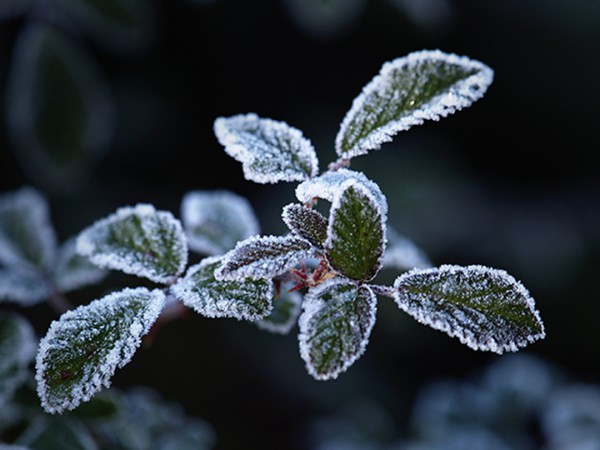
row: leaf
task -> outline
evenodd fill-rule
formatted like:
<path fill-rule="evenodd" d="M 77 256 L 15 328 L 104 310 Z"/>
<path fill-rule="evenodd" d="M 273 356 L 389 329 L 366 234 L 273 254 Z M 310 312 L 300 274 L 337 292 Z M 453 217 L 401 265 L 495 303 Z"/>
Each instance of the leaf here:
<path fill-rule="evenodd" d="M 0 269 L 0 304 L 4 301 L 13 302 L 25 307 L 31 306 L 47 299 L 52 295 L 51 288 L 47 281 L 37 272 L 25 269 Z"/>
<path fill-rule="evenodd" d="M 386 199 L 377 184 L 366 177 L 363 173 L 342 168 L 335 171 L 329 171 L 319 176 L 306 181 L 298 185 L 295 192 L 297 198 L 300 202 L 309 203 L 315 198 L 323 199 L 332 202 L 339 194 L 342 189 L 344 182 L 350 179 L 356 180 L 366 187 L 377 201 L 384 213 L 387 214 L 388 208 Z"/>
<path fill-rule="evenodd" d="M 282 291 L 280 297 L 273 300 L 273 308 L 270 314 L 262 319 L 255 322 L 258 328 L 270 332 L 284 335 L 289 333 L 297 321 L 301 311 L 302 300 L 302 296 L 297 292 Z"/>
<path fill-rule="evenodd" d="M 317 247 L 322 247 L 327 237 L 327 232 L 328 220 L 322 214 L 315 210 L 299 204 L 290 204 L 284 207 L 282 214 L 282 218 L 284 222 L 293 233 L 305 239 Z"/>
<path fill-rule="evenodd" d="M 24 169 L 38 182 L 57 190 L 67 190 L 84 180 L 93 166 L 109 147 L 115 131 L 115 107 L 111 93 L 101 71 L 84 49 L 61 33 L 57 27 L 46 25 L 41 21 L 32 21 L 21 33 L 15 46 L 8 79 L 6 109 L 9 135 L 14 145 L 15 153 Z"/>
<path fill-rule="evenodd" d="M 299 320 L 300 333 L 299 338 L 301 358 L 305 361 L 307 369 L 312 376 L 319 380 L 333 379 L 346 370 L 364 353 L 376 318 L 376 297 L 367 285 L 359 287 L 346 280 L 337 278 L 328 280 L 315 288 L 310 289 L 304 300 L 302 313 Z"/>
<path fill-rule="evenodd" d="M 404 271 L 416 268 L 428 268 L 433 266 L 426 254 L 409 239 L 399 234 L 388 226 L 386 231 L 387 241 L 383 264 L 384 268 L 393 268 Z"/>
<path fill-rule="evenodd" d="M 391 141 L 393 135 L 429 120 L 437 120 L 470 105 L 483 96 L 493 79 L 493 71 L 481 62 L 437 50 L 415 52 L 384 64 L 379 74 L 364 87 L 343 120 L 335 142 L 336 152 L 339 156 L 348 159 L 379 149 L 383 143 Z"/>
<path fill-rule="evenodd" d="M 170 212 L 157 210 L 150 204 L 139 204 L 134 207 L 119 208 L 114 214 L 97 222 L 83 231 L 78 237 L 77 252 L 81 255 L 89 257 L 91 262 L 103 268 L 120 270 L 126 273 L 147 278 L 158 283 L 168 283 L 183 272 L 187 263 L 187 241 L 181 224 Z"/>
<path fill-rule="evenodd" d="M 534 301 L 524 286 L 504 271 L 475 265 L 464 267 L 452 265 L 445 265 L 438 268 L 426 269 L 415 269 L 398 277 L 394 283 L 395 293 L 395 300 L 399 307 L 418 321 L 435 329 L 446 332 L 450 337 L 457 337 L 460 341 L 473 349 L 490 351 L 501 354 L 506 351 L 515 351 L 537 340 L 545 338 L 545 331 Z"/>
<path fill-rule="evenodd" d="M 355 280 L 368 281 L 375 277 L 381 267 L 386 240 L 385 235 L 385 215 L 381 207 L 368 189 L 358 182 L 352 179 L 344 182 L 342 190 L 332 204 L 329 221 L 327 240 L 325 244 L 326 257 L 332 267 L 347 277 Z"/>
<path fill-rule="evenodd" d="M 282 181 L 302 181 L 315 176 L 318 170 L 318 162 L 315 151 L 310 141 L 304 137 L 301 131 L 283 122 L 260 118 L 256 114 L 235 115 L 228 118 L 218 117 L 214 124 L 214 131 L 219 141 L 225 148 L 226 153 L 243 164 L 244 175 L 246 179 L 259 183 L 276 183 Z"/>
<path fill-rule="evenodd" d="M 259 233 L 259 224 L 250 203 L 244 198 L 228 191 L 194 191 L 186 194 L 183 199 L 181 209 L 182 222 L 187 235 L 189 248 L 197 252 L 212 255 L 222 254 L 234 247 L 237 242 Z"/>
<path fill-rule="evenodd" d="M 76 408 L 81 402 L 87 401 L 103 387 L 109 387 L 113 375 L 117 367 L 121 368 L 128 363 L 141 343 L 141 338 L 146 334 L 157 319 L 164 305 L 165 296 L 162 291 L 143 288 L 127 289 L 111 294 L 63 314 L 58 321 L 53 321 L 45 337 L 41 340 L 36 361 L 36 380 L 38 384 L 38 392 L 43 408 L 50 413 L 58 413 Z"/>
<path fill-rule="evenodd" d="M 80 255 L 76 253 L 76 238 L 71 238 L 62 245 L 59 250 L 53 273 L 54 282 L 57 288 L 62 292 L 67 292 L 78 289 L 85 286 L 98 283 L 107 275 L 107 271 L 91 263 L 88 258 Z"/>
<path fill-rule="evenodd" d="M 27 187 L 0 195 L 0 263 L 9 266 L 22 266 L 30 268 L 49 268 L 53 263 L 55 256 L 57 242 L 54 229 L 50 221 L 47 201 L 40 193 L 30 187 Z"/>
<path fill-rule="evenodd" d="M 32 449 L 39 450 L 53 450 L 57 449 L 66 450 L 98 450 L 99 448 L 90 431 L 80 422 L 67 417 L 55 418 L 48 418 L 43 415 L 34 419 L 29 426 L 19 438 L 19 443 L 25 445 Z"/>
<path fill-rule="evenodd" d="M 221 265 L 223 257 L 210 257 L 204 259 L 200 264 L 190 267 L 186 275 L 171 287 L 171 292 L 187 306 L 206 317 L 213 318 L 235 318 L 239 320 L 253 320 L 260 319 L 268 315 L 272 308 L 273 288 L 271 281 L 247 279 L 237 280 L 216 280 L 214 271 Z"/>
<path fill-rule="evenodd" d="M 226 254 L 222 265 L 215 273 L 217 279 L 225 279 L 229 280 L 251 278 L 256 280 L 273 278 L 288 271 L 304 260 L 312 256 L 314 251 L 310 243 L 302 238 L 291 236 L 254 236 L 238 243 L 235 248 Z"/>

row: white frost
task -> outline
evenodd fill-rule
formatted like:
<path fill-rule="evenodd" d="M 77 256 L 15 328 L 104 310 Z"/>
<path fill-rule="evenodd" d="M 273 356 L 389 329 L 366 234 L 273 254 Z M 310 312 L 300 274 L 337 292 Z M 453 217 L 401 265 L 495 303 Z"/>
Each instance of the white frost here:
<path fill-rule="evenodd" d="M 285 291 L 286 287 L 281 286 L 282 291 L 280 297 L 273 300 L 273 308 L 270 314 L 264 318 L 255 322 L 259 329 L 282 335 L 288 334 L 296 324 L 301 311 L 303 298 L 301 294 L 297 292 L 289 292 Z"/>

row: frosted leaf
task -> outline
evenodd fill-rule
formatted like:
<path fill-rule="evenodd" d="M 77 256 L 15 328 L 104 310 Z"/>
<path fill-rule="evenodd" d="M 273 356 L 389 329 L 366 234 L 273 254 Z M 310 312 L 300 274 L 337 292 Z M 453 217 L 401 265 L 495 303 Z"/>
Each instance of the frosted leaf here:
<path fill-rule="evenodd" d="M 315 246 L 322 247 L 327 237 L 327 230 L 328 222 L 327 218 L 317 211 L 299 204 L 289 204 L 284 207 L 282 214 L 282 218 L 284 222 L 293 233 L 305 239 L 310 242 Z"/>
<path fill-rule="evenodd" d="M 216 272 L 216 278 L 221 279 L 242 279 L 246 278 L 259 279 L 271 279 L 290 270 L 302 261 L 313 256 L 314 251 L 310 243 L 302 238 L 291 235 L 289 236 L 254 236 L 238 243 L 235 248 L 226 254 L 222 265 Z"/>
<path fill-rule="evenodd" d="M 239 320 L 254 320 L 263 318 L 270 313 L 272 307 L 273 289 L 272 282 L 267 280 L 254 280 L 250 279 L 236 280 L 217 280 L 214 275 L 217 268 L 221 265 L 223 256 L 205 258 L 201 263 L 191 267 L 183 278 L 173 285 L 171 289 L 172 293 L 186 305 L 204 316 L 211 318 L 235 318 Z"/>
<path fill-rule="evenodd" d="M 270 314 L 264 318 L 255 322 L 258 328 L 264 330 L 274 333 L 281 334 L 288 334 L 297 322 L 299 316 L 301 311 L 302 295 L 297 292 L 290 292 L 282 289 L 281 295 L 273 300 L 273 308 Z"/>
<path fill-rule="evenodd" d="M 319 176 L 306 181 L 298 185 L 295 192 L 297 198 L 300 202 L 307 203 L 311 202 L 314 198 L 318 198 L 333 202 L 333 200 L 339 193 L 344 182 L 349 179 L 355 179 L 367 188 L 376 200 L 385 214 L 388 212 L 387 200 L 376 183 L 366 177 L 363 173 L 342 168 L 335 171 L 329 171 Z"/>
<path fill-rule="evenodd" d="M 91 263 L 88 258 L 80 255 L 76 251 L 76 238 L 71 238 L 64 243 L 59 249 L 57 260 L 54 267 L 53 276 L 54 282 L 57 288 L 62 292 L 68 292 L 92 284 L 98 283 L 107 275 L 107 271 Z"/>
<path fill-rule="evenodd" d="M 77 46 L 77 40 L 63 34 L 58 27 L 36 20 L 29 23 L 20 34 L 14 48 L 8 80 L 6 105 L 7 127 L 16 155 L 24 169 L 31 177 L 55 190 L 68 190 L 85 180 L 93 166 L 109 147 L 114 135 L 116 122 L 115 107 L 112 95 L 102 72 L 84 47 Z"/>
<path fill-rule="evenodd" d="M 186 194 L 183 199 L 181 209 L 182 222 L 187 235 L 189 248 L 197 252 L 212 255 L 221 254 L 233 248 L 237 242 L 259 233 L 259 224 L 250 203 L 244 198 L 228 191 L 194 191 Z"/>
<path fill-rule="evenodd" d="M 41 340 L 36 361 L 36 377 L 38 394 L 44 409 L 50 413 L 58 413 L 76 408 L 81 402 L 88 401 L 93 395 L 104 387 L 109 387 L 113 375 L 117 367 L 121 368 L 128 363 L 141 343 L 141 338 L 147 334 L 162 310 L 165 300 L 165 294 L 158 289 L 151 291 L 145 288 L 127 289 L 103 297 L 65 313 L 57 321 L 53 321 L 45 337 Z"/>
<path fill-rule="evenodd" d="M 415 269 L 398 277 L 394 283 L 395 293 L 395 300 L 399 307 L 418 321 L 435 329 L 446 332 L 450 337 L 456 337 L 464 344 L 476 350 L 485 350 L 501 354 L 506 351 L 516 351 L 537 340 L 545 337 L 544 326 L 535 307 L 535 303 L 524 286 L 504 271 L 475 265 L 465 267 L 450 265 L 445 265 L 438 268 L 426 269 Z"/>
<path fill-rule="evenodd" d="M 9 266 L 24 266 L 42 268 L 48 268 L 52 265 L 55 255 L 57 242 L 54 229 L 50 221 L 47 201 L 42 195 L 32 188 L 26 187 L 18 190 L 2 194 L 0 198 L 0 263 Z"/>
<path fill-rule="evenodd" d="M 50 449 L 73 450 L 99 450 L 98 445 L 92 436 L 91 431 L 78 420 L 66 417 L 57 418 L 53 417 L 39 416 L 32 421 L 28 427 L 19 437 L 18 442 L 23 445 L 27 445 L 27 448 L 45 450 Z"/>
<path fill-rule="evenodd" d="M 493 70 L 480 62 L 463 57 L 435 50 L 415 52 L 384 64 L 379 74 L 364 87 L 343 120 L 336 139 L 336 152 L 341 157 L 349 159 L 380 148 L 383 143 L 391 141 L 393 135 L 429 120 L 437 120 L 470 105 L 483 96 L 493 79 Z"/>
<path fill-rule="evenodd" d="M 25 269 L 0 269 L 0 303 L 5 302 L 13 302 L 25 307 L 31 306 L 47 299 L 52 295 L 51 287 L 41 275 L 37 272 Z"/>
<path fill-rule="evenodd" d="M 29 322 L 22 317 L 12 313 L 0 312 L 0 409 L 2 409 L 12 396 L 17 388 L 24 382 L 28 375 L 28 366 L 35 356 L 37 342 L 34 331 Z"/>
<path fill-rule="evenodd" d="M 404 271 L 416 268 L 428 268 L 433 266 L 426 254 L 409 239 L 399 234 L 389 226 L 387 228 L 387 242 L 383 264 L 384 268 L 393 268 Z"/>
<path fill-rule="evenodd" d="M 344 182 L 341 192 L 333 201 L 330 214 L 327 240 L 325 244 L 326 257 L 332 267 L 347 277 L 355 280 L 368 281 L 375 277 L 382 265 L 386 239 L 385 234 L 385 215 L 380 205 L 370 191 L 357 181 L 351 179 Z"/>
<path fill-rule="evenodd" d="M 299 337 L 300 353 L 309 373 L 314 377 L 321 380 L 334 379 L 354 363 L 365 351 L 376 317 L 376 297 L 368 286 L 357 287 L 353 282 L 337 278 L 328 280 L 316 287 L 310 289 L 304 300 L 302 313 L 299 319 Z"/>
<path fill-rule="evenodd" d="M 302 181 L 315 176 L 318 170 L 318 162 L 315 151 L 310 141 L 304 137 L 301 131 L 283 122 L 260 118 L 256 114 L 235 115 L 228 118 L 218 117 L 214 124 L 214 131 L 219 141 L 225 148 L 226 153 L 243 164 L 244 175 L 246 179 L 259 183 L 276 183 L 282 181 Z"/>
<path fill-rule="evenodd" d="M 168 283 L 183 272 L 187 263 L 187 240 L 181 224 L 170 212 L 156 210 L 152 205 L 139 204 L 134 207 L 119 208 L 116 213 L 95 223 L 80 234 L 77 243 L 77 252 L 81 255 L 89 257 L 91 262 L 103 268 L 120 270 L 126 273 L 147 278 L 158 283 Z"/>

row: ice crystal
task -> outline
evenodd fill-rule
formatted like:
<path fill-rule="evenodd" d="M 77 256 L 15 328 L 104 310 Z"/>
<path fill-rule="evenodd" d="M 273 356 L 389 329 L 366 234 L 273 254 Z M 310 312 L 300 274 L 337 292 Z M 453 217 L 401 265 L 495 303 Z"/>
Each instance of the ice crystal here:
<path fill-rule="evenodd" d="M 476 265 L 464 267 L 452 265 L 446 265 L 439 268 L 415 269 L 398 277 L 394 284 L 396 302 L 400 308 L 420 322 L 433 328 L 445 332 L 452 337 L 456 337 L 463 343 L 476 350 L 484 350 L 500 353 L 507 351 L 516 351 L 532 342 L 545 337 L 544 326 L 535 307 L 534 301 L 524 286 L 504 271 Z"/>
<path fill-rule="evenodd" d="M 40 400 L 45 410 L 50 413 L 58 413 L 75 408 L 82 402 L 87 401 L 103 387 L 109 387 L 113 375 L 117 367 L 122 367 L 130 361 L 141 342 L 141 338 L 149 331 L 161 312 L 165 301 L 165 296 L 162 291 L 143 288 L 127 289 L 113 293 L 63 314 L 59 320 L 52 322 L 46 336 L 41 340 L 36 361 L 36 378 Z"/>
<path fill-rule="evenodd" d="M 359 287 L 347 280 L 338 278 L 328 280 L 315 288 L 311 288 L 305 297 L 303 305 L 303 311 L 299 319 L 299 337 L 300 353 L 308 371 L 314 378 L 322 380 L 333 379 L 346 370 L 362 355 L 367 346 L 370 334 L 376 320 L 376 296 L 367 285 Z"/>
<path fill-rule="evenodd" d="M 493 70 L 480 62 L 463 57 L 435 50 L 415 52 L 384 64 L 379 74 L 364 87 L 343 120 L 336 138 L 336 151 L 339 156 L 348 159 L 378 149 L 383 143 L 391 141 L 393 135 L 429 120 L 437 120 L 468 106 L 483 96 L 493 79 Z"/>
<path fill-rule="evenodd" d="M 186 194 L 183 199 L 181 207 L 181 217 L 188 239 L 189 248 L 197 252 L 212 255 L 222 254 L 234 247 L 237 242 L 259 233 L 259 225 L 250 203 L 244 198 L 228 191 L 194 191 Z"/>
<path fill-rule="evenodd" d="M 187 240 L 181 224 L 169 211 L 156 211 L 152 205 L 139 204 L 134 207 L 124 207 L 108 217 L 95 223 L 80 234 L 77 243 L 77 253 L 88 257 L 92 263 L 104 268 L 121 270 L 126 273 L 147 278 L 158 283 L 168 283 L 183 272 L 187 263 Z"/>
<path fill-rule="evenodd" d="M 301 311 L 302 297 L 298 292 L 291 292 L 287 291 L 282 286 L 282 291 L 281 295 L 273 300 L 273 308 L 270 314 L 262 319 L 255 322 L 258 328 L 264 330 L 274 333 L 281 334 L 288 334 L 297 322 L 299 316 Z"/>
<path fill-rule="evenodd" d="M 232 280 L 216 280 L 214 271 L 221 266 L 223 256 L 205 258 L 202 262 L 189 268 L 185 276 L 172 286 L 171 292 L 187 306 L 206 317 L 213 318 L 235 318 L 239 320 L 255 320 L 263 318 L 270 313 L 272 307 L 273 289 L 272 282 L 267 280 L 240 279 Z"/>
<path fill-rule="evenodd" d="M 318 169 L 318 162 L 315 151 L 310 141 L 304 137 L 301 131 L 283 122 L 260 118 L 255 114 L 238 115 L 227 118 L 217 118 L 214 125 L 214 131 L 220 143 L 225 147 L 225 151 L 232 157 L 243 164 L 244 175 L 246 179 L 259 183 L 276 183 L 282 181 L 302 181 L 315 176 Z"/>
<path fill-rule="evenodd" d="M 284 222 L 293 233 L 307 240 L 317 247 L 322 247 L 327 237 L 327 230 L 328 222 L 327 218 L 317 211 L 311 208 L 306 207 L 300 204 L 290 204 L 283 207 L 282 218 Z"/>
<path fill-rule="evenodd" d="M 76 238 L 71 238 L 64 243 L 59 249 L 56 262 L 54 266 L 53 275 L 54 282 L 61 292 L 66 292 L 78 289 L 87 285 L 94 284 L 100 281 L 107 275 L 107 271 L 91 263 L 87 258 L 76 253 Z"/>

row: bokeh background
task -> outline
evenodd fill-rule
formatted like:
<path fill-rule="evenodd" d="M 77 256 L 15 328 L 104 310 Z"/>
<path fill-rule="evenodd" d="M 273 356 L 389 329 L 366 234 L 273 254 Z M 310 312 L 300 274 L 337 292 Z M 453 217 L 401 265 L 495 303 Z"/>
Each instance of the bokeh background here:
<path fill-rule="evenodd" d="M 352 166 L 377 182 L 388 197 L 390 224 L 424 250 L 434 264 L 481 264 L 508 270 L 530 290 L 546 324 L 547 338 L 520 352 L 557 365 L 581 383 L 600 384 L 598 317 L 600 313 L 600 184 L 597 106 L 600 102 L 600 3 L 594 0 L 546 0 L 487 2 L 471 0 L 350 0 L 333 2 L 292 0 L 136 1 L 112 0 L 99 19 L 71 1 L 3 2 L 0 26 L 0 191 L 33 185 L 47 196 L 61 241 L 121 206 L 147 202 L 178 215 L 182 196 L 190 190 L 229 189 L 250 199 L 265 234 L 285 231 L 279 215 L 282 206 L 294 200 L 292 184 L 260 186 L 243 180 L 241 165 L 225 154 L 211 131 L 215 117 L 250 112 L 286 122 L 302 130 L 317 148 L 321 170 L 335 158 L 333 143 L 340 122 L 361 88 L 377 73 L 384 62 L 416 50 L 437 48 L 480 60 L 496 70 L 494 82 L 482 100 L 452 116 L 403 132 L 379 151 L 355 159 Z M 218 448 L 302 449 L 319 445 L 315 424 L 347 407 L 365 417 L 386 416 L 389 441 L 408 435 L 415 398 L 429 382 L 442 378 L 465 379 L 504 357 L 473 351 L 442 334 L 417 324 L 387 300 L 381 298 L 377 321 L 365 355 L 336 381 L 317 382 L 308 375 L 298 354 L 296 330 L 283 338 L 233 320 L 209 320 L 193 314 L 164 326 L 151 346 L 138 352 L 131 363 L 116 373 L 114 386 L 151 385 L 165 398 L 181 403 L 189 415 L 202 417 L 216 428 Z M 69 299 L 76 304 L 86 303 L 114 287 L 144 284 L 135 278 L 111 274 L 104 284 L 74 293 Z M 55 315 L 46 305 L 23 310 L 42 335 Z M 66 64 L 59 66 L 52 55 L 57 47 Z M 397 274 L 382 274 L 392 281 Z"/>

